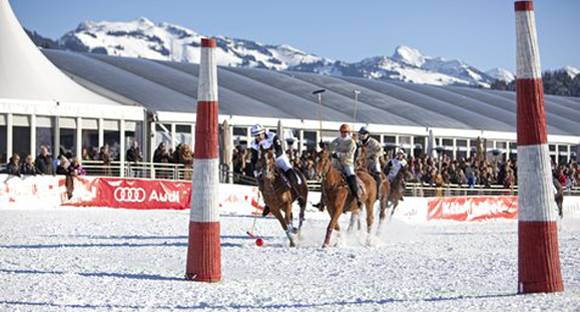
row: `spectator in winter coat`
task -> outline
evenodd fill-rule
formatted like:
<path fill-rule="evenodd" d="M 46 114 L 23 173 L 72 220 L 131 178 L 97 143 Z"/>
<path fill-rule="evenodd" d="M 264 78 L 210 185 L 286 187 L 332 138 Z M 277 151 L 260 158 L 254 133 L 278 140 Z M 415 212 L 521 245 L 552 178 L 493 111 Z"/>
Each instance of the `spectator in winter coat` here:
<path fill-rule="evenodd" d="M 135 139 L 132 143 L 131 147 L 127 150 L 126 156 L 126 160 L 129 162 L 133 162 L 135 163 L 140 162 L 143 160 L 143 156 L 139 148 L 138 143 Z"/>
<path fill-rule="evenodd" d="M 38 155 L 35 163 L 37 170 L 38 173 L 42 175 L 46 174 L 47 175 L 54 175 L 55 172 L 54 169 L 53 161 L 52 156 L 50 156 L 48 152 L 48 148 L 45 146 L 41 146 L 40 149 L 41 153 Z"/>
<path fill-rule="evenodd" d="M 68 167 L 69 163 L 65 156 L 61 156 L 60 159 L 60 163 L 58 167 L 57 166 L 56 174 L 59 175 L 68 175 Z"/>
<path fill-rule="evenodd" d="M 180 153 L 179 158 L 181 162 L 184 166 L 185 171 L 184 172 L 184 179 L 187 180 L 191 180 L 192 176 L 192 172 L 194 159 L 193 154 L 189 145 L 185 144 L 183 144 L 180 148 Z"/>
<path fill-rule="evenodd" d="M 161 142 L 156 150 L 155 149 L 153 160 L 154 163 L 168 163 L 172 162 L 172 156 L 167 149 L 165 143 Z M 155 176 L 162 179 L 168 179 L 171 174 L 168 170 L 168 167 L 155 165 L 156 172 Z"/>
<path fill-rule="evenodd" d="M 22 175 L 30 175 L 35 176 L 38 172 L 34 162 L 33 159 L 32 155 L 28 155 L 26 158 L 25 162 L 22 164 L 21 171 Z"/>
<path fill-rule="evenodd" d="M 159 147 L 155 150 L 154 155 L 153 161 L 156 163 L 167 163 L 171 162 L 171 156 L 169 152 L 166 147 L 165 143 L 161 142 L 158 146 Z"/>
<path fill-rule="evenodd" d="M 68 168 L 68 175 L 74 177 L 86 175 L 86 173 L 84 169 L 81 166 L 78 160 L 78 158 L 74 157 L 69 167 Z"/>
<path fill-rule="evenodd" d="M 99 158 L 103 163 L 103 170 L 102 175 L 105 176 L 112 176 L 111 165 L 112 158 L 108 144 L 106 144 L 100 148 L 99 157 Z"/>
<path fill-rule="evenodd" d="M 6 170 L 7 174 L 16 176 L 20 177 L 21 176 L 20 161 L 20 157 L 18 154 L 14 154 L 10 159 Z"/>

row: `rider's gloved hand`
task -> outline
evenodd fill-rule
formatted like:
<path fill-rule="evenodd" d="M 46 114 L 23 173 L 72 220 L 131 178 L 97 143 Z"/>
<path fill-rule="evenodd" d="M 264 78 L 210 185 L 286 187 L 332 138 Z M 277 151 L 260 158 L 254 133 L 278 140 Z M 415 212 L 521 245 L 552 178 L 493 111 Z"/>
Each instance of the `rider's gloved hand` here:
<path fill-rule="evenodd" d="M 253 173 L 255 178 L 258 178 L 260 175 L 260 171 L 256 170 L 255 169 Z"/>

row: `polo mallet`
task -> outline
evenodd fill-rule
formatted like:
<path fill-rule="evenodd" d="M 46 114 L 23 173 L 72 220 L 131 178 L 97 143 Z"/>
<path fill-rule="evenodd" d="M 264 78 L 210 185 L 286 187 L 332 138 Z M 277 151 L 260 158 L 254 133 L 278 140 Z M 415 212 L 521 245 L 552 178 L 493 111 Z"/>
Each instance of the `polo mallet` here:
<path fill-rule="evenodd" d="M 353 122 L 352 126 L 353 130 L 355 129 L 356 119 L 358 103 L 358 98 L 361 93 L 359 90 L 354 90 L 354 95 L 355 93 L 354 100 L 354 105 L 353 118 Z"/>
<path fill-rule="evenodd" d="M 318 115 L 320 131 L 320 140 L 322 143 L 322 92 L 323 94 L 326 90 L 324 89 L 320 89 L 312 92 L 313 95 L 317 95 L 318 99 L 319 107 L 318 111 Z"/>
<path fill-rule="evenodd" d="M 256 239 L 256 245 L 260 247 L 264 244 L 262 243 L 264 243 L 262 238 L 258 238 L 258 237 L 254 232 L 255 227 L 256 223 L 258 217 L 254 217 L 253 225 L 252 226 L 251 231 L 247 231 L 247 233 L 251 238 Z M 258 191 L 258 198 L 256 202 L 259 203 L 260 194 Z M 256 206 L 255 208 L 259 213 L 259 211 Z"/>

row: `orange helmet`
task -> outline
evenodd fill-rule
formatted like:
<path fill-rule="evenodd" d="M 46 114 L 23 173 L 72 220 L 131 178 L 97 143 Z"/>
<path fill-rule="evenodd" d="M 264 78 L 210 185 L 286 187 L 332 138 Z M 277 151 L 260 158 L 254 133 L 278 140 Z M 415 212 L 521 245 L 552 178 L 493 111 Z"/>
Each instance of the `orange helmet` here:
<path fill-rule="evenodd" d="M 349 125 L 347 124 L 342 124 L 340 127 L 339 131 L 342 132 L 350 132 L 351 130 Z"/>

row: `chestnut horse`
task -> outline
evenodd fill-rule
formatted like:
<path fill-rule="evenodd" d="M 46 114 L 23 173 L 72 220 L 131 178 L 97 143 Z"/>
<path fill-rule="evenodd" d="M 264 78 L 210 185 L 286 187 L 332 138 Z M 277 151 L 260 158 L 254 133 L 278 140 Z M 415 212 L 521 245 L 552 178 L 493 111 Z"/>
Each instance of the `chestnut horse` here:
<path fill-rule="evenodd" d="M 295 239 L 293 234 L 297 234 L 302 227 L 304 219 L 308 193 L 308 189 L 305 176 L 297 169 L 296 172 L 302 181 L 299 191 L 300 193 L 298 198 L 295 193 L 284 181 L 283 173 L 275 166 L 275 161 L 273 153 L 271 149 L 265 149 L 261 148 L 261 156 L 262 174 L 259 181 L 265 204 L 270 208 L 272 213 L 280 223 L 290 241 L 290 247 L 296 247 Z M 299 224 L 297 231 L 292 224 L 292 204 L 297 198 L 300 207 Z"/>
<path fill-rule="evenodd" d="M 342 213 L 351 211 L 358 213 L 360 210 L 343 177 L 343 173 L 331 166 L 331 162 L 326 151 L 324 150 L 319 153 L 315 151 L 315 165 L 317 174 L 322 177 L 321 187 L 323 196 L 322 201 L 326 207 L 331 217 L 327 230 L 326 236 L 322 248 L 329 247 L 333 230 L 341 231 L 337 221 Z M 365 171 L 360 170 L 355 173 L 362 184 L 358 186 L 362 188 L 360 197 L 367 210 L 367 230 L 370 235 L 373 222 L 373 207 L 376 200 L 376 184 L 374 178 Z M 351 228 L 355 220 L 351 218 Z"/>

